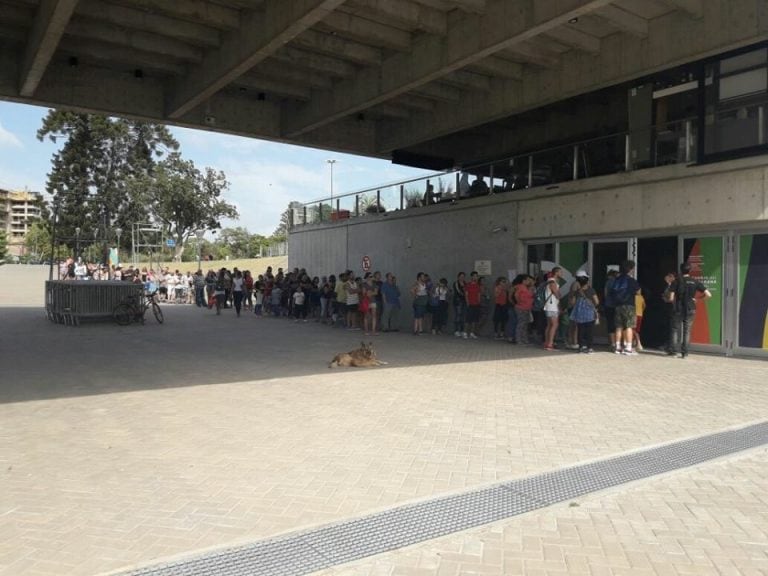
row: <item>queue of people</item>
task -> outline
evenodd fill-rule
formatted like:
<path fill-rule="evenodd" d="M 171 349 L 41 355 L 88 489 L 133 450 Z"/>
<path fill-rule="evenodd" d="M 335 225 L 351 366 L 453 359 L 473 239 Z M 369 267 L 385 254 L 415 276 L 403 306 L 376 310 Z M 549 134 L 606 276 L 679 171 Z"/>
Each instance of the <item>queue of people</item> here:
<path fill-rule="evenodd" d="M 641 338 L 645 303 L 642 288 L 634 276 L 635 263 L 628 259 L 616 270 L 610 270 L 602 294 L 597 294 L 586 270 L 578 270 L 570 286 L 565 285 L 562 268 L 556 266 L 537 278 L 527 274 L 517 275 L 512 281 L 498 276 L 490 289 L 476 270 L 469 274 L 460 271 L 451 285 L 445 277 L 435 281 L 427 273 L 419 272 L 407 291 L 412 303 L 411 333 L 415 335 L 449 333 L 449 316 L 452 311 L 452 334 L 457 338 L 476 339 L 491 318 L 493 339 L 520 345 L 538 345 L 549 351 L 568 349 L 588 354 L 594 353 L 594 329 L 604 317 L 611 350 L 617 354 L 633 356 L 643 349 Z M 280 267 L 274 274 L 271 267 L 255 278 L 250 271 L 230 270 L 183 272 L 176 270 L 96 265 L 71 258 L 62 264 L 61 275 L 70 280 L 109 280 L 142 283 L 148 292 L 157 291 L 160 302 L 194 305 L 214 310 L 219 314 L 231 307 L 239 318 L 244 310 L 259 316 L 289 317 L 298 322 L 314 321 L 351 330 L 362 330 L 367 335 L 399 331 L 403 305 L 403 295 L 396 276 L 390 272 L 365 272 L 362 277 L 349 270 L 326 276 L 310 276 L 304 268 L 286 272 Z M 689 352 L 697 298 L 708 298 L 712 296 L 703 284 L 690 276 L 690 264 L 681 265 L 679 276 L 671 272 L 665 276 L 666 288 L 662 296 L 668 312 L 669 333 L 665 350 L 668 354 L 685 358 Z"/>

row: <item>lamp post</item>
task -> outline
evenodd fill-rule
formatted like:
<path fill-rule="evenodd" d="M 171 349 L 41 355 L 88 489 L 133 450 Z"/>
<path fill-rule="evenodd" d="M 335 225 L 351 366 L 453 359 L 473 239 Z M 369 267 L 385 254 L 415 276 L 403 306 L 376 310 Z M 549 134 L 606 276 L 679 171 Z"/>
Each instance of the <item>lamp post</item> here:
<path fill-rule="evenodd" d="M 334 179 L 333 174 L 334 164 L 338 161 L 334 159 L 328 159 L 327 162 L 330 167 L 330 195 L 331 213 L 332 216 L 333 212 L 333 189 Z"/>
<path fill-rule="evenodd" d="M 81 228 L 79 226 L 75 228 L 76 240 L 76 246 L 75 259 L 79 258 L 80 254 L 79 247 L 79 237 L 81 232 Z"/>
<path fill-rule="evenodd" d="M 201 244 L 205 231 L 201 229 L 196 231 L 197 242 L 198 262 L 198 270 L 201 270 Z"/>
<path fill-rule="evenodd" d="M 56 231 L 56 226 L 58 218 L 59 202 L 57 197 L 55 196 L 53 204 L 54 209 L 52 226 L 51 241 L 51 249 L 49 271 L 49 281 L 53 281 L 53 269 L 55 253 Z"/>
<path fill-rule="evenodd" d="M 120 241 L 121 236 L 123 231 L 122 228 L 119 227 L 115 229 L 115 233 L 117 238 L 116 259 L 116 265 L 119 265 L 120 261 L 119 255 Z"/>

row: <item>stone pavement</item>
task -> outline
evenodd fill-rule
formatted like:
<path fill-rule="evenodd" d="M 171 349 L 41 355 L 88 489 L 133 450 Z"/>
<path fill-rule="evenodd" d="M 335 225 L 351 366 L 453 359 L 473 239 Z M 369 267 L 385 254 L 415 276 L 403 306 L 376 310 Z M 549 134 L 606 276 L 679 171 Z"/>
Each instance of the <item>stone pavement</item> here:
<path fill-rule="evenodd" d="M 685 362 L 651 354 L 630 358 L 605 353 L 588 356 L 520 348 L 488 340 L 460 341 L 446 337 L 387 334 L 376 337 L 377 353 L 390 365 L 368 370 L 326 368 L 333 354 L 356 346 L 362 335 L 313 324 L 212 312 L 184 306 L 165 306 L 166 324 L 122 327 L 100 322 L 73 328 L 49 324 L 42 310 L 42 271 L 33 267 L 3 266 L 0 275 L 0 575 L 94 575 L 354 517 L 396 505 L 767 419 L 766 362 L 695 355 Z M 731 573 L 765 573 L 765 449 L 584 498 L 576 508 L 557 506 L 498 524 L 330 570 L 325 573 L 356 574 L 584 573 L 664 573 L 663 565 L 685 574 L 687 558 L 706 556 L 712 564 L 705 569 Z"/>

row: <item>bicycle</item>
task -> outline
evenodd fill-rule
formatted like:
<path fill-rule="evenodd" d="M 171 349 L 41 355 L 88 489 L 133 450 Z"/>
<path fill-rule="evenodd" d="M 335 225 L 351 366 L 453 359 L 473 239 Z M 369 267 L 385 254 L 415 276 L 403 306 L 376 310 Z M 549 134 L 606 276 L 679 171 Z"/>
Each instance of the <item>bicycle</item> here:
<path fill-rule="evenodd" d="M 118 325 L 125 326 L 135 321 L 144 324 L 144 317 L 147 310 L 151 308 L 154 316 L 158 323 L 162 324 L 164 321 L 163 313 L 157 301 L 157 290 L 150 293 L 146 293 L 141 296 L 131 295 L 126 298 L 116 306 L 113 312 L 113 318 Z"/>

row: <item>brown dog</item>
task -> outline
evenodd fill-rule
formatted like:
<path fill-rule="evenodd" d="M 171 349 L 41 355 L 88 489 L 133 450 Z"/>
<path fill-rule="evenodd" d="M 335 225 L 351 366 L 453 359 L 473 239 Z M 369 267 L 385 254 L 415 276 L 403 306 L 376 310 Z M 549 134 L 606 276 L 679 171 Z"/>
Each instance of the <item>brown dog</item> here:
<path fill-rule="evenodd" d="M 377 359 L 372 342 L 367 343 L 361 342 L 361 347 L 346 353 L 341 353 L 336 355 L 329 364 L 329 368 L 333 368 L 339 366 L 352 367 L 368 367 L 388 364 Z"/>

